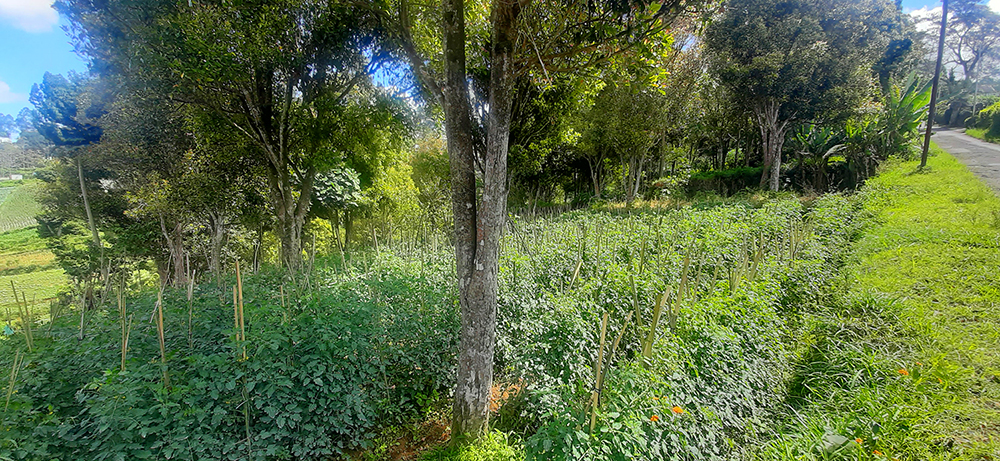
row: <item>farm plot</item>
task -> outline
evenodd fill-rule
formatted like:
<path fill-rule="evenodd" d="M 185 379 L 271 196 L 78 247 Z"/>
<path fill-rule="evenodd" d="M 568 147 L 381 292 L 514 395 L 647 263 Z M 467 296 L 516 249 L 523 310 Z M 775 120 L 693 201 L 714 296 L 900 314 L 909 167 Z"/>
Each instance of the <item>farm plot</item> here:
<path fill-rule="evenodd" d="M 8 187 L 0 188 L 0 233 L 30 227 L 36 224 L 35 216 L 41 211 L 41 206 L 35 199 L 35 193 L 40 185 L 39 181 L 27 181 L 22 185 L 15 187 Z"/>

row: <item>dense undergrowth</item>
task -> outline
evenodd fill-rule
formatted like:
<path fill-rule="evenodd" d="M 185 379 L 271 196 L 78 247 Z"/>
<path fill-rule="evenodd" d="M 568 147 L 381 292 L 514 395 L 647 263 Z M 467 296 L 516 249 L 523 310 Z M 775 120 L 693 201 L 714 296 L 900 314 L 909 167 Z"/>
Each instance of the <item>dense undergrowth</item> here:
<path fill-rule="evenodd" d="M 513 221 L 504 243 L 501 272 L 497 367 L 505 397 L 497 402 L 493 425 L 510 436 L 489 438 L 488 448 L 516 459 L 692 459 L 745 457 L 761 439 L 783 397 L 805 311 L 823 303 L 841 265 L 841 250 L 858 231 L 854 201 L 832 194 L 805 204 L 795 197 L 747 197 L 671 210 L 569 213 L 550 220 Z M 458 314 L 449 251 L 408 243 L 376 255 L 360 255 L 346 268 L 336 259 L 318 261 L 308 281 L 269 270 L 246 278 L 243 284 L 244 326 L 234 314 L 232 278 L 221 289 L 210 283 L 194 286 L 190 302 L 184 290 L 166 289 L 163 299 L 164 364 L 159 348 L 156 293 L 126 294 L 124 311 L 113 307 L 85 313 L 81 340 L 79 310 L 34 329 L 34 349 L 28 352 L 22 332 L 0 342 L 0 368 L 11 370 L 10 397 L 0 428 L 0 459 L 319 459 L 342 456 L 386 459 L 394 432 L 445 408 L 454 377 Z M 121 351 L 123 339 L 129 345 L 123 366 Z M 593 406 L 593 390 L 600 389 L 599 405 Z M 427 456 L 454 457 L 445 450 Z M 454 455 L 477 460 L 477 453 Z"/>
<path fill-rule="evenodd" d="M 829 304 L 806 319 L 811 328 L 786 402 L 787 422 L 775 431 L 775 439 L 758 454 L 758 459 L 855 459 L 993 460 L 1000 451 L 1000 357 L 996 353 L 1000 300 L 996 274 L 1000 263 L 1000 199 L 951 156 L 937 149 L 926 170 L 918 171 L 916 162 L 895 164 L 867 184 L 858 200 L 874 216 L 873 224 L 855 246 L 837 295 Z"/>

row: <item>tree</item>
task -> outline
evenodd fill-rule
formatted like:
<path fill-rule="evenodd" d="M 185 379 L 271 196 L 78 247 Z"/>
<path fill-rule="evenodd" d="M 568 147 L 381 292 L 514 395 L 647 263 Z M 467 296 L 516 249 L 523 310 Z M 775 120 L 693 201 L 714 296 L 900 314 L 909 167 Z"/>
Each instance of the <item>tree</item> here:
<path fill-rule="evenodd" d="M 16 122 L 14 117 L 8 114 L 4 114 L 0 113 L 0 137 L 9 138 L 18 131 Z"/>
<path fill-rule="evenodd" d="M 507 187 L 507 159 L 515 81 L 522 74 L 541 80 L 555 73 L 586 69 L 624 52 L 642 50 L 645 38 L 665 32 L 691 2 L 669 0 L 658 4 L 643 1 L 567 2 L 493 0 L 487 11 L 484 4 L 474 3 L 467 12 L 465 0 L 443 0 L 440 9 L 419 6 L 406 0 L 398 0 L 380 10 L 385 22 L 427 96 L 443 109 L 450 164 L 455 249 L 461 317 L 459 365 L 453 409 L 452 432 L 457 439 L 478 436 L 488 425 L 488 403 L 492 383 L 497 299 L 498 247 L 506 221 Z M 468 55 L 469 50 L 490 71 L 485 91 L 487 113 L 482 118 L 483 130 L 475 130 L 468 81 Z M 481 174 L 482 188 L 477 192 L 477 170 Z M 434 37 L 440 30 L 441 42 Z M 467 28 L 467 17 L 474 20 Z M 478 46 L 466 47 L 471 41 Z"/>
<path fill-rule="evenodd" d="M 985 61 L 991 60 L 1000 57 L 1000 14 L 994 12 L 986 5 L 977 0 L 961 0 L 951 2 L 951 15 L 949 19 L 947 36 L 945 44 L 951 55 L 952 61 L 962 67 L 964 78 L 969 79 L 977 79 L 980 65 Z"/>
<path fill-rule="evenodd" d="M 588 113 L 587 129 L 583 134 L 583 141 L 586 149 L 594 152 L 586 157 L 590 160 L 596 194 L 600 189 L 598 178 L 604 175 L 592 170 L 603 168 L 600 159 L 610 153 L 618 156 L 622 171 L 622 189 L 628 202 L 632 201 L 638 192 L 644 169 L 654 153 L 654 147 L 660 145 L 667 125 L 666 99 L 656 88 L 643 82 L 627 81 L 620 84 L 612 81 L 607 83 L 595 100 L 594 105 Z"/>
<path fill-rule="evenodd" d="M 751 109 L 760 132 L 764 157 L 764 171 L 761 178 L 761 186 L 768 184 L 771 190 L 778 190 L 782 148 L 787 131 L 801 121 L 819 121 L 843 118 L 866 94 L 871 66 L 887 49 L 891 32 L 901 25 L 899 9 L 888 0 L 735 0 L 728 3 L 724 14 L 710 25 L 705 34 L 705 44 L 714 58 L 712 69 L 718 79 L 737 100 Z"/>
<path fill-rule="evenodd" d="M 310 206 L 315 174 L 329 167 L 329 152 L 351 148 L 335 142 L 349 137 L 322 129 L 337 113 L 369 96 L 357 90 L 371 83 L 373 29 L 362 8 L 338 1 L 246 0 L 231 2 L 172 2 L 155 0 L 92 2 L 88 0 L 62 0 L 55 6 L 70 18 L 78 47 L 93 59 L 94 65 L 136 79 L 156 82 L 159 87 L 175 88 L 170 96 L 185 103 L 210 109 L 251 142 L 251 152 L 265 168 L 270 202 L 275 214 L 284 264 L 295 271 L 302 263 L 301 233 Z M 385 129 L 385 119 L 371 120 L 365 126 L 367 130 Z"/>
<path fill-rule="evenodd" d="M 568 163 L 573 158 L 568 154 L 571 141 L 570 122 L 572 113 L 578 109 L 581 94 L 580 85 L 573 82 L 582 80 L 562 76 L 553 82 L 535 82 L 526 76 L 521 76 L 515 83 L 515 98 L 512 104 L 512 119 L 509 144 L 508 165 L 511 193 L 520 193 L 523 202 L 551 199 L 557 189 L 571 174 Z"/>
<path fill-rule="evenodd" d="M 314 209 L 317 215 L 326 219 L 330 222 L 333 233 L 334 242 L 342 252 L 349 237 L 349 232 L 345 232 L 345 239 L 343 245 L 340 241 L 340 215 L 349 213 L 351 208 L 357 207 L 362 200 L 360 176 L 357 171 L 350 168 L 335 168 L 327 172 L 319 175 L 315 180 Z"/>
<path fill-rule="evenodd" d="M 46 72 L 43 76 L 42 83 L 33 85 L 29 101 L 35 106 L 33 123 L 38 132 L 59 149 L 63 155 L 73 159 L 76 165 L 83 204 L 91 234 L 93 247 L 99 250 L 102 279 L 107 281 L 108 271 L 104 261 L 104 248 L 93 215 L 84 178 L 81 156 L 86 155 L 99 142 L 103 132 L 98 121 L 106 112 L 106 107 L 110 100 L 111 95 L 104 86 L 105 82 L 79 74 L 70 74 L 70 79 Z"/>

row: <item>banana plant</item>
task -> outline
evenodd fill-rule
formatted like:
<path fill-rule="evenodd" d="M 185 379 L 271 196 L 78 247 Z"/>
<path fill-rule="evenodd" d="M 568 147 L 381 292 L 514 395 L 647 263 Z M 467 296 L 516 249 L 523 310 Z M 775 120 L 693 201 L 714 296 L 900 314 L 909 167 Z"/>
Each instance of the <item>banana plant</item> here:
<path fill-rule="evenodd" d="M 875 153 L 882 159 L 894 154 L 904 154 L 908 152 L 911 142 L 918 134 L 918 128 L 926 113 L 931 94 L 931 81 L 921 81 L 915 73 L 911 73 L 899 86 L 895 86 L 889 91 L 883 112 L 879 118 L 878 127 L 880 141 L 879 152 Z"/>
<path fill-rule="evenodd" d="M 813 171 L 812 188 L 822 190 L 826 188 L 826 168 L 830 158 L 845 148 L 843 134 L 828 127 L 821 127 L 810 122 L 799 126 L 793 134 L 792 139 L 799 165 L 800 182 L 805 184 L 805 165 L 806 159 L 813 159 L 811 163 L 815 164 Z"/>

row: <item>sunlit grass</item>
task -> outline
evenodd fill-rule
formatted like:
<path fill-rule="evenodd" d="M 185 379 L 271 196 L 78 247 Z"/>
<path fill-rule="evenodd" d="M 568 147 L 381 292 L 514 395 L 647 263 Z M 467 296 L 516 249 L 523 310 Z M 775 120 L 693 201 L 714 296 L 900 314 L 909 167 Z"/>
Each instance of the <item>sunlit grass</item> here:
<path fill-rule="evenodd" d="M 1000 265 L 1000 199 L 951 156 L 937 149 L 926 170 L 918 171 L 916 162 L 899 163 L 871 181 L 861 197 L 875 215 L 872 227 L 858 243 L 844 280 L 841 301 L 813 319 L 812 343 L 803 349 L 799 370 L 790 390 L 788 422 L 759 456 L 763 459 L 986 459 L 999 453 L 1000 401 L 1000 355 L 997 351 L 1000 302 L 997 275 Z M 847 443 L 855 439 L 864 441 L 860 444 Z"/>
<path fill-rule="evenodd" d="M 30 227 L 7 232 L 0 233 L 0 322 L 6 322 L 8 318 L 8 310 L 12 319 L 18 319 L 18 310 L 14 302 L 11 285 L 12 280 L 19 293 L 24 292 L 35 320 L 47 317 L 49 302 L 56 297 L 59 292 L 67 287 L 68 281 L 62 269 L 57 266 L 54 255 L 48 250 L 34 227 Z"/>
<path fill-rule="evenodd" d="M 965 131 L 965 135 L 966 134 L 985 141 L 996 142 L 1000 142 L 1000 140 L 996 139 L 986 139 L 986 134 L 989 130 L 987 129 L 970 128 Z"/>
<path fill-rule="evenodd" d="M 474 443 L 466 445 L 444 446 L 432 450 L 421 457 L 422 461 L 518 461 L 524 459 L 523 447 L 518 443 L 505 434 L 495 431 L 487 434 Z"/>

